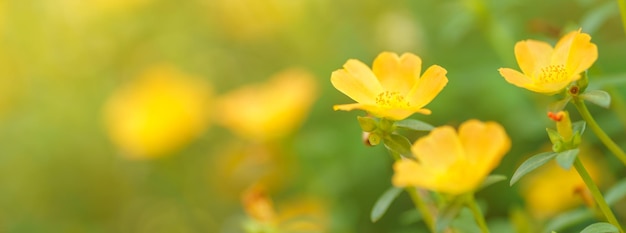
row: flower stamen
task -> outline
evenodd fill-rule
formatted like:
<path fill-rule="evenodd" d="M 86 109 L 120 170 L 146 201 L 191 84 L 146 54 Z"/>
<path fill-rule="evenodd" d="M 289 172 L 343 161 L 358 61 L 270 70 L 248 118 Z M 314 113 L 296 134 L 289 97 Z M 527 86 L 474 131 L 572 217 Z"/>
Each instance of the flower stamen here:
<path fill-rule="evenodd" d="M 543 84 L 548 83 L 555 83 L 564 81 L 568 79 L 569 78 L 566 70 L 564 65 L 551 65 L 541 69 L 540 73 L 538 77 L 537 83 Z"/>
<path fill-rule="evenodd" d="M 377 105 L 387 108 L 405 108 L 410 106 L 409 102 L 405 100 L 404 96 L 402 96 L 399 92 L 393 91 L 385 91 L 380 93 L 379 93 L 375 99 Z"/>

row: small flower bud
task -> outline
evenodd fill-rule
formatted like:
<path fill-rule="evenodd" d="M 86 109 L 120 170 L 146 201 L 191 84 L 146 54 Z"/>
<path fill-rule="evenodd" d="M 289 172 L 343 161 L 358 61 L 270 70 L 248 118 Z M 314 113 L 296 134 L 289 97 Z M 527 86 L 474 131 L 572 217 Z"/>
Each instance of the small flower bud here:
<path fill-rule="evenodd" d="M 373 132 L 377 127 L 377 122 L 374 118 L 368 117 L 362 117 L 358 116 L 357 119 L 361 128 L 364 132 Z"/>
<path fill-rule="evenodd" d="M 362 136 L 362 140 L 365 145 L 368 146 L 375 146 L 379 144 L 381 140 L 381 138 L 378 134 L 369 132 L 363 132 Z"/>

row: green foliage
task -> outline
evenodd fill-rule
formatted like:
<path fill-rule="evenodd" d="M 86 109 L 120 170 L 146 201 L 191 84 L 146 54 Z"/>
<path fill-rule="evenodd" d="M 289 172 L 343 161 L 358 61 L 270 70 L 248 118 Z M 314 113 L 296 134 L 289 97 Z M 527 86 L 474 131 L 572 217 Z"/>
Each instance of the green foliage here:
<path fill-rule="evenodd" d="M 409 118 L 404 120 L 398 121 L 395 124 L 396 127 L 403 129 L 418 131 L 429 131 L 435 128 L 431 125 L 425 122 L 418 120 Z"/>
<path fill-rule="evenodd" d="M 566 151 L 558 152 L 556 156 L 556 160 L 557 162 L 563 169 L 568 170 L 572 167 L 575 160 L 579 152 L 578 148 L 569 150 Z"/>
<path fill-rule="evenodd" d="M 525 175 L 553 159 L 557 154 L 558 153 L 550 152 L 545 152 L 538 154 L 531 157 L 522 163 L 515 172 L 512 177 L 510 181 L 510 187 L 514 184 Z"/>
<path fill-rule="evenodd" d="M 600 223 L 595 223 L 588 226 L 581 231 L 581 233 L 619 233 L 619 231 L 616 227 L 609 223 L 603 222 L 598 222 Z"/>
<path fill-rule="evenodd" d="M 391 204 L 399 195 L 403 190 L 403 189 L 395 187 L 391 187 L 383 193 L 375 203 L 373 208 L 370 214 L 370 218 L 372 222 L 377 222 L 385 213 Z"/>
<path fill-rule="evenodd" d="M 593 90 L 591 91 L 587 91 L 581 95 L 583 99 L 602 107 L 607 108 L 611 107 L 610 106 L 611 100 L 611 96 L 607 92 L 600 90 Z"/>

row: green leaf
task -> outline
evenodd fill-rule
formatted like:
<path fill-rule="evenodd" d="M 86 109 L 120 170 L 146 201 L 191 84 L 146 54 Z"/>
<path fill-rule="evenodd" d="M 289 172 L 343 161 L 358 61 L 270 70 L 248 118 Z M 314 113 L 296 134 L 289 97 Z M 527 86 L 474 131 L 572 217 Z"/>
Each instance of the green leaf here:
<path fill-rule="evenodd" d="M 612 75 L 598 76 L 594 77 L 594 79 L 592 83 L 590 83 L 589 88 L 598 89 L 604 87 L 611 86 L 615 87 L 616 86 L 620 86 L 626 84 L 626 74 L 620 74 L 616 75 Z"/>
<path fill-rule="evenodd" d="M 417 131 L 429 131 L 435 128 L 431 125 L 422 121 L 417 120 L 413 119 L 404 119 L 406 120 L 399 121 L 395 123 L 395 126 L 399 128 Z"/>
<path fill-rule="evenodd" d="M 611 99 L 610 95 L 606 92 L 601 90 L 591 90 L 593 91 L 588 91 L 582 94 L 581 97 L 586 100 L 590 102 L 605 108 L 609 108 L 611 100 Z"/>
<path fill-rule="evenodd" d="M 543 232 L 552 231 L 559 231 L 580 223 L 593 217 L 593 213 L 585 208 L 580 208 L 582 209 L 577 209 L 563 213 L 553 218 L 546 224 Z"/>
<path fill-rule="evenodd" d="M 624 179 L 613 185 L 611 189 L 608 190 L 605 195 L 605 199 L 607 203 L 607 204 L 612 205 L 626 196 L 626 179 Z"/>
<path fill-rule="evenodd" d="M 568 95 L 566 98 L 552 103 L 548 105 L 548 110 L 555 113 L 560 111 L 564 109 L 571 99 L 570 95 L 569 97 Z"/>
<path fill-rule="evenodd" d="M 408 157 L 413 157 L 412 154 L 410 147 L 411 149 L 411 144 L 409 140 L 405 137 L 397 134 L 392 134 L 387 137 L 384 138 L 384 144 L 387 149 L 393 152 L 400 154 L 401 156 Z"/>
<path fill-rule="evenodd" d="M 449 226 L 456 217 L 460 211 L 464 206 L 464 198 L 458 196 L 453 199 L 445 206 L 441 210 L 438 214 L 436 224 L 435 226 L 436 232 L 442 232 L 445 228 Z"/>
<path fill-rule="evenodd" d="M 563 169 L 568 170 L 571 168 L 579 152 L 578 148 L 574 149 L 573 149 L 557 153 L 556 160 L 557 162 Z"/>
<path fill-rule="evenodd" d="M 507 179 L 507 177 L 503 175 L 495 174 L 493 175 L 489 175 L 481 184 L 477 190 L 479 190 L 489 186 L 496 183 Z"/>
<path fill-rule="evenodd" d="M 581 136 L 584 132 L 586 128 L 586 122 L 584 121 L 578 121 L 573 123 L 572 124 L 572 128 L 574 133 L 579 132 L 579 133 Z"/>
<path fill-rule="evenodd" d="M 600 223 L 595 223 L 588 226 L 581 231 L 581 233 L 619 233 L 619 230 L 613 225 L 609 223 L 603 222 L 598 222 Z"/>
<path fill-rule="evenodd" d="M 403 189 L 395 187 L 391 187 L 381 195 L 374 205 L 374 206 L 371 212 L 370 217 L 372 222 L 377 222 L 385 213 L 389 207 L 391 203 L 395 200 L 402 191 Z"/>
<path fill-rule="evenodd" d="M 553 145 L 554 144 L 559 143 L 563 141 L 563 140 L 560 134 L 555 130 L 550 128 L 546 128 L 546 130 L 548 134 L 549 138 Z"/>
<path fill-rule="evenodd" d="M 515 172 L 512 177 L 510 181 L 511 186 L 516 183 L 519 179 L 525 175 L 530 172 L 554 158 L 557 154 L 553 152 L 545 152 L 533 156 L 525 161 L 520 166 Z"/>

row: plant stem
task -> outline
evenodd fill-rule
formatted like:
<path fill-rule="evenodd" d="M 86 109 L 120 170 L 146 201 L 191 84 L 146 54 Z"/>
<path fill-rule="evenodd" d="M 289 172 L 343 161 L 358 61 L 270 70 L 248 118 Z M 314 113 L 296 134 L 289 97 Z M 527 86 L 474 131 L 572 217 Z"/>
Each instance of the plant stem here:
<path fill-rule="evenodd" d="M 406 187 L 405 190 L 409 195 L 416 208 L 420 213 L 426 225 L 431 232 L 435 233 L 434 219 L 429 210 L 427 205 L 425 204 L 420 195 L 415 187 Z M 391 154 L 395 161 L 400 161 L 401 157 L 396 151 L 388 150 L 390 154 Z"/>
<path fill-rule="evenodd" d="M 580 97 L 576 96 L 573 98 L 573 102 L 581 116 L 587 123 L 587 124 L 596 135 L 611 152 L 626 166 L 626 154 L 600 127 L 590 113 L 585 104 L 583 100 Z"/>
<path fill-rule="evenodd" d="M 610 223 L 619 229 L 620 232 L 624 232 L 621 226 L 610 208 L 606 202 L 600 191 L 585 168 L 580 160 L 577 156 L 574 162 L 575 168 L 584 182 L 587 187 L 590 191 L 595 201 L 598 205 L 601 211 Z"/>
<path fill-rule="evenodd" d="M 626 0 L 618 0 L 619 8 L 621 16 L 622 22 L 622 24 L 624 28 L 624 32 L 626 33 Z"/>
<path fill-rule="evenodd" d="M 467 205 L 471 210 L 473 214 L 475 220 L 478 225 L 483 233 L 488 233 L 490 232 L 488 228 L 482 212 L 476 202 L 473 193 L 471 193 L 467 195 Z"/>

